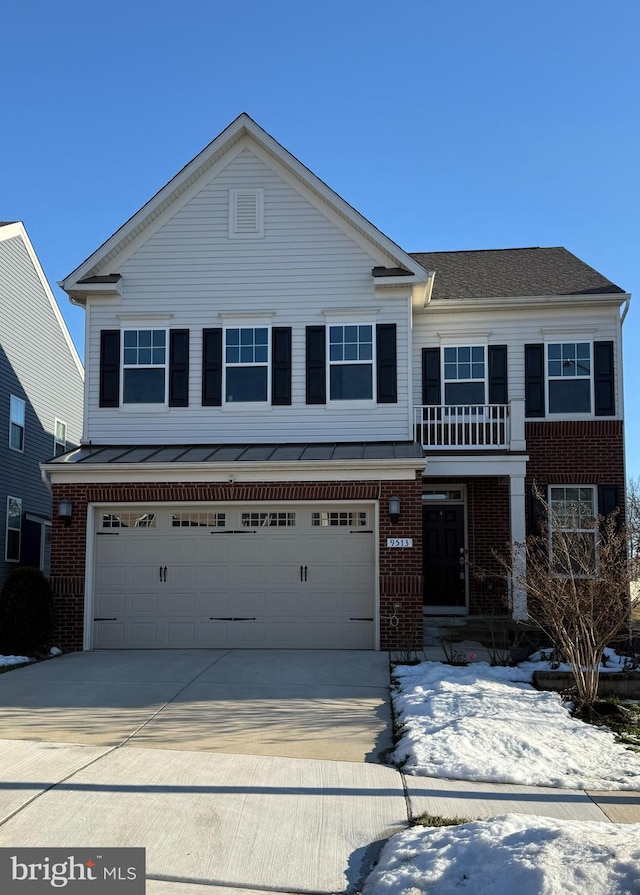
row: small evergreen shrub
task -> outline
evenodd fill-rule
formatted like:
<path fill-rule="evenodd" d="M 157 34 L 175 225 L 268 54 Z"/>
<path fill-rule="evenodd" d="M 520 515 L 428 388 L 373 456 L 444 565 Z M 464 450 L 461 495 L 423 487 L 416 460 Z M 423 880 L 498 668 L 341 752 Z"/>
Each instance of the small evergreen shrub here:
<path fill-rule="evenodd" d="M 50 643 L 53 631 L 54 617 L 52 592 L 48 581 L 39 569 L 24 566 L 15 568 L 9 575 L 0 592 L 0 652 L 5 655 L 31 654 L 44 648 Z"/>

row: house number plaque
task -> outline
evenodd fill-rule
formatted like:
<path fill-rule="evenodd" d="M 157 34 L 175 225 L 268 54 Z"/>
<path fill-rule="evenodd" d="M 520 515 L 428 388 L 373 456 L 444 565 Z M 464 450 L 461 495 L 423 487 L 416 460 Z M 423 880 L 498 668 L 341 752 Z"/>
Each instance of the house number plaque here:
<path fill-rule="evenodd" d="M 389 548 L 408 548 L 413 547 L 413 538 L 387 538 L 386 546 Z"/>

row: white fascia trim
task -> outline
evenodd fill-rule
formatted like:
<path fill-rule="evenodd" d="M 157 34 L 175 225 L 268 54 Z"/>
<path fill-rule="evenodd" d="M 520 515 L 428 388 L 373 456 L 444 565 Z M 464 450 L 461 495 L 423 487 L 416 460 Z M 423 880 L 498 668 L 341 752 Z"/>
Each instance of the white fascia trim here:
<path fill-rule="evenodd" d="M 20 221 L 0 227 L 0 241 L 11 238 L 20 237 L 23 242 L 55 317 L 70 351 L 73 360 L 83 382 L 84 380 L 84 368 L 67 327 L 35 251 L 23 223 Z"/>
<path fill-rule="evenodd" d="M 458 477 L 495 476 L 525 476 L 529 455 L 516 455 L 484 456 L 471 457 L 467 456 L 461 457 L 450 456 L 444 457 L 427 457 L 427 468 L 425 474 L 429 477 Z"/>
<path fill-rule="evenodd" d="M 614 307 L 619 308 L 630 296 L 622 293 L 608 294 L 547 296 L 535 296 L 495 298 L 443 299 L 431 301 L 427 307 L 415 309 L 423 313 L 434 314 L 442 314 L 472 312 L 480 310 L 518 310 L 523 308 L 532 309 L 545 309 L 568 306 L 572 308 Z"/>
<path fill-rule="evenodd" d="M 72 465 L 64 467 L 59 464 L 42 464 L 43 474 L 47 475 L 51 484 L 164 483 L 237 483 L 301 481 L 305 482 L 382 480 L 387 481 L 402 481 L 413 480 L 416 470 L 424 468 L 424 460 L 413 458 L 390 460 L 347 460 L 324 463 L 309 461 L 258 463 L 260 462 L 207 464 L 197 463 L 181 463 L 179 467 L 165 464 L 89 464 L 82 469 Z"/>

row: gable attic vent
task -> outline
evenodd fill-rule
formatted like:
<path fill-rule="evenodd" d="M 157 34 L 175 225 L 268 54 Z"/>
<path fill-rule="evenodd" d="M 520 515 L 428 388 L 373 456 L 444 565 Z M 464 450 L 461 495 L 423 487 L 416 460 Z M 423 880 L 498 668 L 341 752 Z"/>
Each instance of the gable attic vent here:
<path fill-rule="evenodd" d="M 230 214 L 229 227 L 229 237 L 234 238 L 255 238 L 264 236 L 264 189 L 255 189 L 253 190 L 230 190 L 229 210 Z"/>

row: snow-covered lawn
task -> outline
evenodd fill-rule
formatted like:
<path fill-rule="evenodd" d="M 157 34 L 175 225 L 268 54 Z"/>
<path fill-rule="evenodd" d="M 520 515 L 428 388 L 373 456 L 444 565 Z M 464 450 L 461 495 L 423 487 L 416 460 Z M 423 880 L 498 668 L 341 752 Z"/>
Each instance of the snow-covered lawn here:
<path fill-rule="evenodd" d="M 405 773 L 472 781 L 504 782 L 569 788 L 640 790 L 640 755 L 614 742 L 613 733 L 575 720 L 557 693 L 537 692 L 530 684 L 534 670 L 545 665 L 525 663 L 516 668 L 494 667 L 479 661 L 463 668 L 427 661 L 417 666 L 398 666 L 395 670 L 394 707 L 403 731 L 394 755 Z M 640 895 L 640 825 L 569 821 L 509 814 L 474 822 L 434 828 L 415 827 L 389 839 L 362 895 L 514 895 Z"/>
<path fill-rule="evenodd" d="M 432 662 L 425 662 L 415 666 L 396 666 L 394 676 L 397 686 L 393 697 L 395 712 L 403 731 L 394 756 L 404 773 L 452 779 L 600 790 L 614 789 L 640 790 L 640 753 L 630 751 L 616 743 L 610 730 L 591 726 L 571 717 L 570 708 L 556 693 L 536 691 L 531 685 L 533 670 L 544 666 L 528 662 L 513 668 L 491 665 L 480 662 L 461 667 Z"/>
<path fill-rule="evenodd" d="M 386 845 L 376 868 L 368 878 L 362 895 L 515 895 L 638 895 L 640 891 L 640 824 L 625 825 L 589 822 L 562 821 L 510 814 L 457 826 L 430 828 L 415 827 L 393 837 Z"/>

